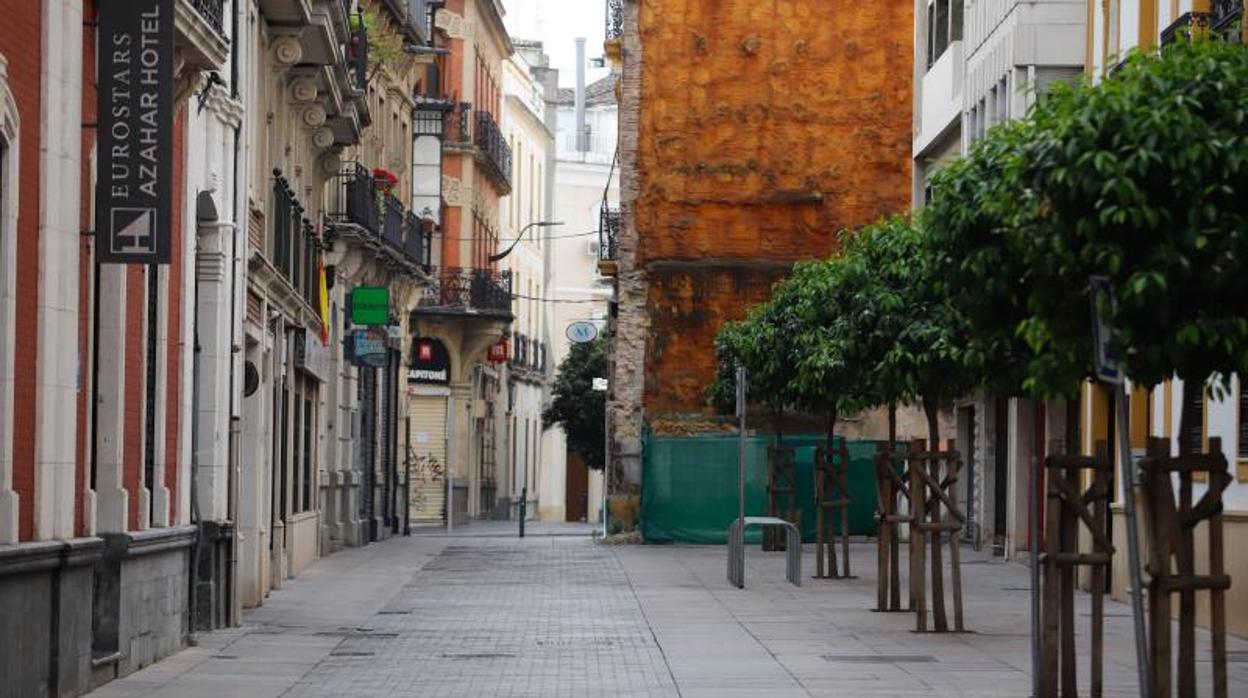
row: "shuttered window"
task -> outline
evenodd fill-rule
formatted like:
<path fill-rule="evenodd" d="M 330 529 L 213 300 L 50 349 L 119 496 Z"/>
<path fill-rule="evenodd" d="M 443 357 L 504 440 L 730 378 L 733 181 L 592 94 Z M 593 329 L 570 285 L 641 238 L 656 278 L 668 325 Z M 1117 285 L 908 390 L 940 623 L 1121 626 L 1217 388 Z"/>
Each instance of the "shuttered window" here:
<path fill-rule="evenodd" d="M 1204 430 L 1204 391 L 1200 385 L 1193 381 L 1184 383 L 1183 390 L 1183 411 L 1180 423 L 1180 448 L 1182 454 L 1194 454 L 1203 452 Z"/>
<path fill-rule="evenodd" d="M 1240 381 L 1237 410 L 1237 430 L 1238 436 L 1237 455 L 1240 460 L 1248 460 L 1248 387 L 1244 383 L 1248 383 L 1248 379 L 1241 378 Z"/>

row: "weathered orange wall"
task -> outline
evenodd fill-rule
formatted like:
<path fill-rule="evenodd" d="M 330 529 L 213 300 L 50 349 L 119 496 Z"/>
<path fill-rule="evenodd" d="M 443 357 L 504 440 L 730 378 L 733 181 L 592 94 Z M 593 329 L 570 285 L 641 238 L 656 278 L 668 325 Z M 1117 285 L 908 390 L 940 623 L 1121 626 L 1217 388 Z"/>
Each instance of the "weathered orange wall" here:
<path fill-rule="evenodd" d="M 913 5 L 907 0 L 846 1 L 842 0 L 667 0 L 639 3 L 642 58 L 637 150 L 638 198 L 636 205 L 637 266 L 647 269 L 650 331 L 647 343 L 645 409 L 652 422 L 666 413 L 705 412 L 704 387 L 714 375 L 713 337 L 719 327 L 768 295 L 770 287 L 792 261 L 833 253 L 836 230 L 860 226 L 888 213 L 906 210 L 910 198 Z"/>

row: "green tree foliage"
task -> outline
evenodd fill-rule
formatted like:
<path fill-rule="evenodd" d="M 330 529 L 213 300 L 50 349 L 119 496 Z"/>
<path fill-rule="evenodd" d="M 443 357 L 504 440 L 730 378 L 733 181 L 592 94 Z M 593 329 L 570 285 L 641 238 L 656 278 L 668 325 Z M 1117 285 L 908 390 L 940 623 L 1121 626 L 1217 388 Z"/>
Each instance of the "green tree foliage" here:
<path fill-rule="evenodd" d="M 924 232 L 906 217 L 896 216 L 866 227 L 850 238 L 844 259 L 853 271 L 846 278 L 855 279 L 846 309 L 859 342 L 860 367 L 866 371 L 866 384 L 859 401 L 865 406 L 889 405 L 918 400 L 927 416 L 930 439 L 938 439 L 937 416 L 939 409 L 976 386 L 980 374 L 964 363 L 961 349 L 967 340 L 965 319 L 949 299 L 938 275 L 939 269 L 926 253 Z"/>
<path fill-rule="evenodd" d="M 769 411 L 778 414 L 791 402 L 790 383 L 793 373 L 790 330 L 792 326 L 785 316 L 785 309 L 773 301 L 757 306 L 750 311 L 744 320 L 726 323 L 716 336 L 715 347 L 717 362 L 717 378 L 707 389 L 708 398 L 715 407 L 724 412 L 735 410 L 736 383 L 735 366 L 739 363 L 747 368 L 748 401 L 764 405 Z"/>
<path fill-rule="evenodd" d="M 552 391 L 552 403 L 542 416 L 546 425 L 561 424 L 567 435 L 569 448 L 581 456 L 590 468 L 598 470 L 603 468 L 605 453 L 605 392 L 592 390 L 593 378 L 607 378 L 608 363 L 606 338 L 600 336 L 595 342 L 573 345 L 569 354 L 559 365 Z"/>
<path fill-rule="evenodd" d="M 1118 305 L 1110 320 L 1118 330 L 1125 373 L 1143 384 L 1155 384 L 1172 373 L 1196 379 L 1248 370 L 1248 278 L 1243 266 L 1248 253 L 1248 52 L 1241 45 L 1180 41 L 1158 56 L 1134 55 L 1099 85 L 1056 85 L 1025 121 L 995 130 L 962 161 L 949 167 L 935 181 L 936 198 L 924 214 L 933 259 L 944 268 L 952 303 L 966 314 L 971 332 L 963 356 L 1009 392 L 1025 391 L 1038 396 L 1068 396 L 1092 368 L 1088 282 L 1093 275 L 1109 276 L 1118 290 Z"/>

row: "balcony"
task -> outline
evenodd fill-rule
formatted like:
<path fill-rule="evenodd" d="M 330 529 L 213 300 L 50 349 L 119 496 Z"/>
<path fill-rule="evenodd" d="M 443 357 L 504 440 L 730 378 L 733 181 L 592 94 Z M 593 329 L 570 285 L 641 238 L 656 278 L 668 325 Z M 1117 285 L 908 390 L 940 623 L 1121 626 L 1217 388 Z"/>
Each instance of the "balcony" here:
<path fill-rule="evenodd" d="M 418 268 L 428 268 L 430 261 L 431 222 L 424 221 L 405 209 L 399 198 L 378 189 L 376 179 L 370 171 L 356 162 L 340 172 L 332 184 L 327 205 L 332 223 L 331 240 L 348 235 L 386 253 L 394 260 Z"/>
<path fill-rule="evenodd" d="M 1201 35 L 1210 28 L 1211 14 L 1206 12 L 1187 12 L 1181 15 L 1161 32 L 1160 41 L 1163 46 L 1171 43 L 1177 38 L 1190 38 Z"/>
<path fill-rule="evenodd" d="M 229 57 L 229 41 L 225 33 L 223 0 L 182 0 L 175 4 L 176 45 L 185 61 L 184 69 L 199 70 L 223 70 Z"/>
<path fill-rule="evenodd" d="M 623 36 L 623 0 L 606 0 L 605 25 L 605 38 L 607 41 L 618 40 Z"/>
<path fill-rule="evenodd" d="M 415 314 L 472 314 L 488 315 L 503 319 L 511 319 L 511 272 L 457 267 L 445 267 L 440 269 L 431 269 L 432 283 L 426 287 L 424 295 L 419 302 Z"/>
<path fill-rule="evenodd" d="M 599 245 L 599 255 L 598 268 L 600 273 L 605 276 L 615 276 L 618 271 L 619 238 L 621 223 L 621 213 L 619 209 L 611 208 L 604 203 L 600 210 Z"/>
<path fill-rule="evenodd" d="M 1244 3 L 1240 0 L 1212 0 L 1211 5 L 1210 19 L 1212 30 L 1217 34 L 1223 36 L 1227 42 L 1242 42 L 1242 26 L 1244 11 Z"/>
<path fill-rule="evenodd" d="M 482 111 L 474 111 L 471 103 L 463 102 L 455 105 L 446 112 L 444 147 L 448 152 L 471 154 L 482 165 L 486 175 L 495 186 L 501 196 L 511 193 L 512 151 L 491 113 Z"/>
<path fill-rule="evenodd" d="M 331 218 L 338 222 L 355 225 L 373 235 L 377 235 L 380 228 L 380 218 L 375 193 L 375 185 L 371 172 L 356 162 L 340 173 L 331 196 L 330 211 Z"/>
<path fill-rule="evenodd" d="M 428 269 L 431 264 L 433 221 L 420 218 L 415 213 L 408 211 L 405 217 L 405 233 L 403 250 L 408 259 L 422 268 Z"/>
<path fill-rule="evenodd" d="M 304 215 L 305 211 L 288 182 L 281 174 L 275 172 L 273 192 L 274 199 L 272 227 L 265 249 L 267 255 L 277 273 L 286 281 L 299 297 L 311 307 L 317 307 L 319 289 L 317 275 L 321 250 L 321 244 L 314 232 L 311 224 Z"/>
<path fill-rule="evenodd" d="M 485 166 L 487 175 L 498 188 L 500 195 L 507 195 L 511 192 L 512 151 L 501 130 L 489 112 L 477 111 L 474 138 L 478 158 Z"/>
<path fill-rule="evenodd" d="M 355 90 L 362 92 L 366 90 L 368 79 L 369 45 L 368 35 L 361 18 L 359 19 L 351 34 L 348 46 L 346 61 L 347 72 L 353 81 Z"/>
<path fill-rule="evenodd" d="M 381 229 L 381 239 L 394 250 L 402 251 L 404 246 L 405 217 L 406 213 L 402 204 L 393 195 L 386 193 L 380 197 Z"/>

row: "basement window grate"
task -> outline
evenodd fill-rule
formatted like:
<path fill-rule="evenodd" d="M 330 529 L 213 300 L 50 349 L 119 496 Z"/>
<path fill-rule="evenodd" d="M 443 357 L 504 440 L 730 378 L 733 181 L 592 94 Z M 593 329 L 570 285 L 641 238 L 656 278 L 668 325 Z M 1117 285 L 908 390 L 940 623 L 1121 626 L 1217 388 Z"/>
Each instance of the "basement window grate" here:
<path fill-rule="evenodd" d="M 822 655 L 822 659 L 828 662 L 837 663 L 889 664 L 912 663 L 933 663 L 937 661 L 934 656 L 926 655 Z"/>

